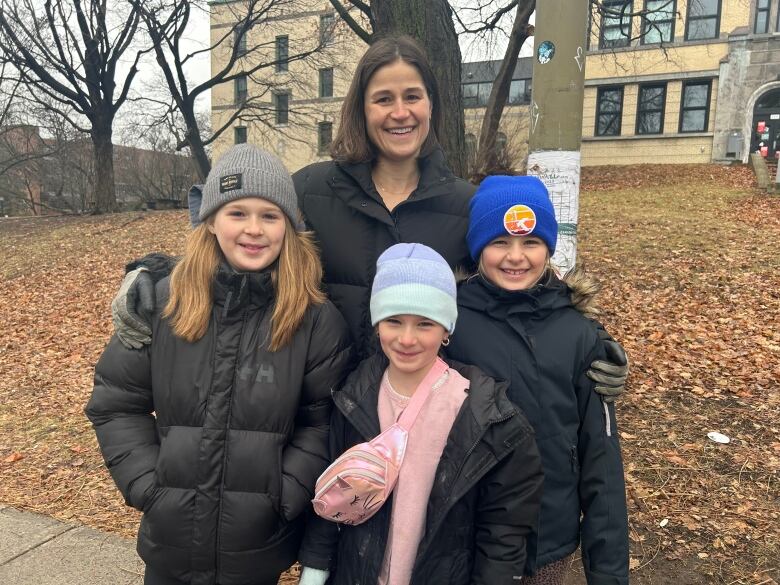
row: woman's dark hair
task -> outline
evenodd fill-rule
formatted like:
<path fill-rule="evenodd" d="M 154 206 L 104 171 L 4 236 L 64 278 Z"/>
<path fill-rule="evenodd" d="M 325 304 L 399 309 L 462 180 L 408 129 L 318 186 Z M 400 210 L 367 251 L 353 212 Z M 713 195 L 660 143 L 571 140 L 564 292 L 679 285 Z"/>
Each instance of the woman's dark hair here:
<path fill-rule="evenodd" d="M 442 125 L 441 118 L 441 103 L 436 79 L 423 49 L 415 40 L 408 36 L 396 36 L 381 39 L 373 43 L 361 58 L 342 106 L 340 123 L 335 137 L 329 150 L 334 160 L 353 163 L 373 161 L 377 153 L 368 137 L 365 120 L 364 99 L 365 91 L 372 76 L 380 68 L 400 60 L 416 68 L 422 78 L 432 107 L 429 133 L 421 148 L 420 156 L 427 156 L 438 145 L 437 134 Z"/>

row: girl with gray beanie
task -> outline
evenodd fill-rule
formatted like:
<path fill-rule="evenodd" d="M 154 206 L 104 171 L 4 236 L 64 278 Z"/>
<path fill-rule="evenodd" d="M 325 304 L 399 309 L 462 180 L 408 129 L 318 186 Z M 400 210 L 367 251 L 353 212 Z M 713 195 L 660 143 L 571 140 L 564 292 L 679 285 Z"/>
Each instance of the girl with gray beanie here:
<path fill-rule="evenodd" d="M 455 277 L 443 257 L 423 244 L 396 244 L 378 258 L 369 309 L 382 352 L 363 361 L 333 396 L 336 407 L 331 426 L 331 453 L 335 458 L 351 447 L 387 432 L 408 408 L 417 414 L 410 426 L 392 496 L 371 516 L 360 524 L 336 524 L 342 513 L 315 519 L 307 530 L 300 557 L 303 570 L 300 585 L 342 585 L 361 583 L 376 585 L 458 585 L 512 583 L 522 574 L 526 556 L 526 539 L 536 525 L 542 477 L 532 430 L 522 413 L 506 398 L 505 389 L 473 367 L 443 360 L 439 355 L 442 346 L 447 346 L 455 329 L 457 314 Z M 345 501 L 360 502 L 360 494 L 356 494 Z"/>
<path fill-rule="evenodd" d="M 94 427 L 107 466 L 126 503 L 142 512 L 137 551 L 146 564 L 144 585 L 274 585 L 296 559 L 314 483 L 328 462 L 328 426 L 331 408 L 330 391 L 350 369 L 352 351 L 344 318 L 320 290 L 321 266 L 311 235 L 304 230 L 290 177 L 279 159 L 251 145 L 232 148 L 213 168 L 204 186 L 199 225 L 188 236 L 185 252 L 171 275 L 155 286 L 155 312 L 151 315 L 152 343 L 139 350 L 127 349 L 114 335 L 96 367 L 94 389 L 86 411 Z"/>

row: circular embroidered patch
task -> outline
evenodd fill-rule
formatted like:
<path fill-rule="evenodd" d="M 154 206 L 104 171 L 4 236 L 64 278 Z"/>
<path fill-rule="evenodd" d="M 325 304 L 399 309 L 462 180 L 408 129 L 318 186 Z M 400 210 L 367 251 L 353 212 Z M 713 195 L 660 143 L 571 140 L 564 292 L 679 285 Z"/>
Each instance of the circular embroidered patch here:
<path fill-rule="evenodd" d="M 536 217 L 534 211 L 526 205 L 514 205 L 507 210 L 504 215 L 504 227 L 509 234 L 519 236 L 523 236 L 532 233 L 536 225 Z"/>

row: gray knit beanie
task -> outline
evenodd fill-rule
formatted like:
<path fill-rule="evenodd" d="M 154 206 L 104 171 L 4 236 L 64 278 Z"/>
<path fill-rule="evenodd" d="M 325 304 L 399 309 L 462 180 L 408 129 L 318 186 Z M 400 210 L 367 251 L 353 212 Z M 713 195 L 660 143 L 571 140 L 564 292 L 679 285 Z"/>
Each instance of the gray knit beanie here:
<path fill-rule="evenodd" d="M 201 222 L 227 202 L 246 197 L 260 197 L 277 205 L 286 214 L 297 231 L 303 231 L 305 227 L 297 203 L 297 196 L 290 176 L 283 164 L 276 156 L 255 146 L 245 143 L 232 147 L 221 157 L 211 170 L 202 189 L 202 201 L 200 206 L 199 217 Z"/>

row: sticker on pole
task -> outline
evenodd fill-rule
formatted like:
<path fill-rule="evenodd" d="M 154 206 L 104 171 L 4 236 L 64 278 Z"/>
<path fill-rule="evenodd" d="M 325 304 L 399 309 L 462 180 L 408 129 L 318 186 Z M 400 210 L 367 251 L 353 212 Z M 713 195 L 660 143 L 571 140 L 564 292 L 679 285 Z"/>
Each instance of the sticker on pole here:
<path fill-rule="evenodd" d="M 509 208 L 504 215 L 504 227 L 509 234 L 517 236 L 524 236 L 530 234 L 534 229 L 536 225 L 536 217 L 534 211 L 526 205 L 516 205 Z"/>
<path fill-rule="evenodd" d="M 555 54 L 556 49 L 554 44 L 550 41 L 543 41 L 539 46 L 537 50 L 537 59 L 540 64 L 546 64 L 550 62 L 553 58 Z"/>

